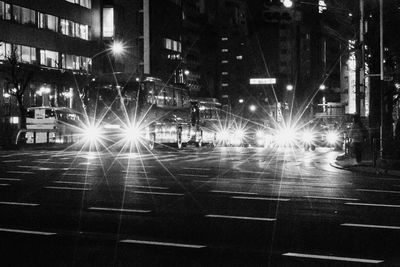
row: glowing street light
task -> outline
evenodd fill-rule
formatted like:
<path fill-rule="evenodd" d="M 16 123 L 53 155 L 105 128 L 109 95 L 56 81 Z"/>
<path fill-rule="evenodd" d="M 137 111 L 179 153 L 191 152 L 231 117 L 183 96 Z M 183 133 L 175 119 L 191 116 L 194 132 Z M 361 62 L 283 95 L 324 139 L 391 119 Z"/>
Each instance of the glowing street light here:
<path fill-rule="evenodd" d="M 239 99 L 238 101 L 240 104 L 244 103 L 244 100 L 243 99 Z"/>
<path fill-rule="evenodd" d="M 111 44 L 110 49 L 114 55 L 120 55 L 124 53 L 125 49 L 125 48 L 122 42 L 118 41 L 114 41 L 112 45 Z"/>
<path fill-rule="evenodd" d="M 286 90 L 288 91 L 292 91 L 293 89 L 293 85 L 289 84 L 286 86 Z"/>
<path fill-rule="evenodd" d="M 185 70 L 184 73 L 185 75 L 189 75 L 190 73 L 190 71 L 189 70 Z"/>
<path fill-rule="evenodd" d="M 291 8 L 293 5 L 293 1 L 291 0 L 281 0 L 281 1 L 286 8 Z"/>
<path fill-rule="evenodd" d="M 327 87 L 323 84 L 322 83 L 319 87 L 320 90 L 325 90 L 326 88 Z"/>
<path fill-rule="evenodd" d="M 255 105 L 251 105 L 250 104 L 249 109 L 251 112 L 255 112 L 257 108 Z"/>

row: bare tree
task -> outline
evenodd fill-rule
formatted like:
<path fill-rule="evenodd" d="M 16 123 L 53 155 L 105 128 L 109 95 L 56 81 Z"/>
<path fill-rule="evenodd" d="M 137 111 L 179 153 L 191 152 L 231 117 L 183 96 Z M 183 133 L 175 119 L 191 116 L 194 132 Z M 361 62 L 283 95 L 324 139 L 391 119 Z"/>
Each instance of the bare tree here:
<path fill-rule="evenodd" d="M 8 93 L 15 98 L 18 104 L 19 116 L 19 129 L 26 129 L 26 116 L 27 110 L 23 102 L 23 96 L 31 81 L 34 75 L 33 70 L 29 70 L 28 68 L 24 68 L 23 64 L 20 63 L 19 58 L 16 47 L 12 47 L 10 55 L 6 55 L 6 61 L 5 68 L 3 71 L 5 74 L 5 79 L 9 86 L 12 86 Z"/>

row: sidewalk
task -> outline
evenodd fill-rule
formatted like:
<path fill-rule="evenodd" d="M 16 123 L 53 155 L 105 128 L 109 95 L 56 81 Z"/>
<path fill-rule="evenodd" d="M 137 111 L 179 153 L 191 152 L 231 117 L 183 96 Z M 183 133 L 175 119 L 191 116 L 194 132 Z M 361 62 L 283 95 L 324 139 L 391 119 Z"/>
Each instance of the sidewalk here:
<path fill-rule="evenodd" d="M 347 170 L 355 172 L 375 174 L 381 174 L 399 177 L 400 179 L 400 160 L 377 160 L 375 168 L 373 165 L 373 160 L 369 159 L 364 160 L 359 163 L 357 163 L 355 159 L 347 155 L 341 155 L 336 158 L 336 160 L 330 165 L 336 168 Z"/>

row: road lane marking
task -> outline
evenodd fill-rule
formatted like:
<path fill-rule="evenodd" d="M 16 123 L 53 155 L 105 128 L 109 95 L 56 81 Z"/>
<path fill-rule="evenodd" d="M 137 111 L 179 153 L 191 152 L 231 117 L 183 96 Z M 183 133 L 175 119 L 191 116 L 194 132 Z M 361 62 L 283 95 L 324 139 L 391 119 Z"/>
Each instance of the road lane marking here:
<path fill-rule="evenodd" d="M 209 215 L 205 215 L 205 217 L 214 218 L 231 219 L 247 220 L 262 221 L 276 221 L 276 219 L 274 218 L 268 218 L 256 217 L 238 216 L 223 215 L 213 214 L 207 214 Z"/>
<path fill-rule="evenodd" d="M 385 229 L 396 230 L 400 230 L 400 226 L 395 226 L 377 225 L 359 224 L 348 223 L 344 223 L 340 225 L 342 226 L 353 227 L 370 228 Z"/>
<path fill-rule="evenodd" d="M 357 191 L 366 192 L 381 193 L 387 193 L 400 194 L 400 191 L 384 190 L 367 189 L 366 189 L 356 189 Z"/>
<path fill-rule="evenodd" d="M 38 206 L 40 205 L 36 203 L 32 203 L 18 202 L 14 202 L 0 201 L 0 205 L 8 205 L 23 206 Z"/>
<path fill-rule="evenodd" d="M 0 183 L 0 186 L 5 186 L 3 187 L 7 186 L 10 186 L 10 184 L 6 184 L 2 183 L 1 185 Z"/>
<path fill-rule="evenodd" d="M 206 175 L 194 174 L 177 174 L 180 176 L 196 177 L 210 177 L 210 175 Z"/>
<path fill-rule="evenodd" d="M 340 257 L 334 256 L 319 255 L 313 254 L 290 253 L 291 252 L 282 254 L 284 256 L 295 257 L 302 258 L 317 259 L 328 260 L 339 261 L 354 262 L 363 263 L 378 264 L 384 262 L 384 260 L 362 259 L 360 258 Z"/>
<path fill-rule="evenodd" d="M 235 196 L 230 197 L 234 199 L 238 199 L 255 200 L 272 201 L 290 201 L 290 199 L 284 198 L 276 198 L 260 197 L 252 197 L 236 196 Z"/>
<path fill-rule="evenodd" d="M 352 198 L 346 198 L 332 197 L 316 196 L 304 196 L 304 198 L 322 199 L 331 200 L 336 200 L 353 201 L 357 201 L 360 199 Z"/>
<path fill-rule="evenodd" d="M 241 192 L 231 191 L 215 190 L 210 190 L 211 193 L 215 193 L 230 194 L 248 195 L 257 195 L 257 193 L 251 192 Z"/>
<path fill-rule="evenodd" d="M 147 210 L 131 209 L 108 208 L 102 207 L 91 207 L 87 208 L 90 210 L 103 211 L 121 212 L 134 213 L 147 213 L 151 212 L 151 210 Z"/>
<path fill-rule="evenodd" d="M 207 247 L 203 245 L 188 244 L 178 243 L 163 242 L 155 241 L 138 240 L 124 239 L 126 240 L 121 240 L 120 243 L 124 243 L 139 244 L 145 245 L 164 246 L 173 247 L 190 248 L 199 249 Z"/>
<path fill-rule="evenodd" d="M 181 169 L 190 170 L 194 170 L 207 171 L 211 171 L 211 169 L 209 168 L 197 168 L 185 167 Z"/>
<path fill-rule="evenodd" d="M 16 162 L 20 162 L 23 160 L 6 160 L 1 162 L 6 163 L 11 163 Z"/>
<path fill-rule="evenodd" d="M 63 184 L 69 184 L 84 185 L 93 185 L 90 183 L 82 182 L 66 181 L 55 181 L 52 183 Z"/>
<path fill-rule="evenodd" d="M 0 180 L 7 181 L 21 181 L 21 179 L 17 178 L 0 178 Z"/>
<path fill-rule="evenodd" d="M 57 233 L 50 232 L 36 231 L 26 230 L 16 229 L 4 228 L 0 228 L 0 232 L 4 232 L 19 233 L 26 234 L 43 235 L 48 236 L 53 235 L 57 235 Z"/>
<path fill-rule="evenodd" d="M 139 194 L 146 194 L 157 195 L 161 195 L 178 196 L 184 196 L 184 194 L 178 193 L 172 193 L 162 192 L 158 192 L 142 191 L 133 191 L 134 193 Z"/>
<path fill-rule="evenodd" d="M 385 207 L 396 208 L 400 208 L 400 205 L 384 204 L 368 203 L 359 203 L 349 202 L 344 203 L 347 205 L 359 206 L 363 206 L 380 207 Z"/>
<path fill-rule="evenodd" d="M 126 185 L 127 187 L 138 188 L 153 189 L 166 190 L 170 189 L 167 187 L 162 187 L 154 186 L 150 186 L 134 185 Z"/>
<path fill-rule="evenodd" d="M 22 174 L 34 174 L 34 172 L 24 171 L 7 171 L 7 173 Z"/>
<path fill-rule="evenodd" d="M 92 189 L 87 188 L 83 188 L 67 187 L 60 187 L 52 186 L 43 187 L 46 189 L 63 190 L 69 190 L 84 191 L 88 191 Z"/>

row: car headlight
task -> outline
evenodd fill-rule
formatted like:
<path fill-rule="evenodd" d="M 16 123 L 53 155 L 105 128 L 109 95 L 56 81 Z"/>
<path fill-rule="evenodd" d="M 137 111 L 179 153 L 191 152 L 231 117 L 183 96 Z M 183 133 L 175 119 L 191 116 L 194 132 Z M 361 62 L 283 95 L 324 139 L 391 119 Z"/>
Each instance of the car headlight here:
<path fill-rule="evenodd" d="M 295 143 L 296 139 L 296 130 L 290 127 L 286 127 L 279 130 L 276 135 L 276 143 L 283 146 L 286 145 L 291 145 Z"/>
<path fill-rule="evenodd" d="M 134 125 L 132 125 L 124 130 L 124 134 L 125 138 L 126 139 L 130 141 L 136 141 L 142 137 L 143 135 L 143 131 L 138 126 Z"/>
<path fill-rule="evenodd" d="M 328 144 L 333 145 L 337 142 L 339 141 L 339 134 L 336 132 L 328 132 L 326 137 L 326 141 L 327 139 Z"/>
<path fill-rule="evenodd" d="M 314 141 L 314 133 L 310 131 L 305 131 L 304 133 L 303 131 L 302 137 L 302 141 L 305 143 L 310 143 Z"/>
<path fill-rule="evenodd" d="M 217 140 L 220 141 L 228 141 L 230 139 L 230 135 L 229 131 L 225 130 L 222 130 L 218 132 L 217 135 Z"/>
<path fill-rule="evenodd" d="M 100 128 L 96 126 L 92 125 L 90 126 L 89 126 L 84 129 L 83 130 L 83 134 L 84 140 L 91 143 L 98 142 L 102 137 L 102 132 Z"/>

